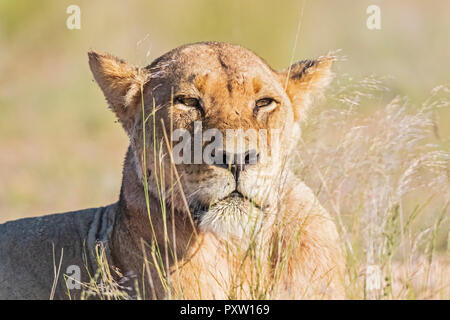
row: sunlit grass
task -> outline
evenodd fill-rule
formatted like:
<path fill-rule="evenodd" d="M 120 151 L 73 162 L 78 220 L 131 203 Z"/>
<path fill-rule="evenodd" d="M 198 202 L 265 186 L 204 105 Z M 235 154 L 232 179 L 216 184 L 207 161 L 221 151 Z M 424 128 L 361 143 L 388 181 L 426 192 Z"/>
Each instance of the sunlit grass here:
<path fill-rule="evenodd" d="M 368 76 L 360 82 L 339 77 L 327 104 L 313 111 L 299 146 L 297 172 L 313 189 L 336 220 L 347 250 L 349 298 L 449 298 L 448 250 L 448 158 L 450 118 L 450 109 L 431 104 L 438 100 L 449 101 L 443 94 L 448 88 L 428 94 L 433 87 L 448 80 L 445 55 L 449 50 L 447 23 L 448 2 L 442 1 L 431 6 L 421 1 L 382 3 L 383 27 L 378 33 L 365 29 L 365 8 L 371 1 L 333 3 L 319 0 L 306 3 L 296 58 L 310 58 L 341 47 L 348 58 L 336 68 L 337 74 L 367 75 L 375 72 L 392 76 L 388 86 Z M 130 2 L 128 11 L 120 3 L 79 1 L 82 11 L 82 31 L 65 30 L 66 2 L 43 1 L 36 4 L 6 0 L 1 2 L 0 41 L 0 91 L 0 221 L 101 205 L 116 201 L 119 191 L 122 160 L 127 140 L 112 114 L 107 114 L 105 103 L 89 74 L 86 53 L 90 47 L 108 51 L 135 61 L 144 62 L 180 44 L 203 40 L 231 41 L 251 48 L 278 69 L 289 64 L 302 3 L 294 0 L 262 6 L 259 1 L 195 2 L 167 6 L 166 2 Z M 166 282 L 170 246 L 150 249 L 155 254 L 147 258 L 150 265 L 159 265 L 158 274 Z M 366 292 L 365 276 L 368 264 L 378 266 L 382 273 L 381 288 L 375 292 Z M 265 297 L 268 286 L 255 279 L 254 297 Z M 147 36 L 146 49 L 138 52 L 133 44 Z M 160 164 L 160 154 L 157 149 L 154 153 L 155 164 Z M 160 204 L 166 218 L 170 213 L 161 200 Z M 105 271 L 104 281 L 111 281 L 111 271 Z M 401 98 L 391 101 L 397 95 L 409 97 L 410 101 Z M 177 175 L 171 171 L 172 179 L 176 185 Z M 147 296 L 152 298 L 150 283 Z M 119 293 L 114 298 L 126 298 Z"/>

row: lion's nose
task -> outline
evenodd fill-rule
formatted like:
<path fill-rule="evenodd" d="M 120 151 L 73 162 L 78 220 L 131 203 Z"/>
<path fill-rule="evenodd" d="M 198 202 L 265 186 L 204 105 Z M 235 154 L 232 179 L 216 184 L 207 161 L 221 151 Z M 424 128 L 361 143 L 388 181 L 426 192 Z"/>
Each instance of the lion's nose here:
<path fill-rule="evenodd" d="M 220 152 L 219 156 L 214 158 L 219 160 L 213 164 L 228 169 L 233 175 L 236 181 L 238 181 L 240 174 L 244 171 L 250 166 L 256 164 L 259 160 L 259 153 L 255 152 L 257 151 L 252 149 L 242 153 L 230 153 L 223 150 L 219 151 Z"/>

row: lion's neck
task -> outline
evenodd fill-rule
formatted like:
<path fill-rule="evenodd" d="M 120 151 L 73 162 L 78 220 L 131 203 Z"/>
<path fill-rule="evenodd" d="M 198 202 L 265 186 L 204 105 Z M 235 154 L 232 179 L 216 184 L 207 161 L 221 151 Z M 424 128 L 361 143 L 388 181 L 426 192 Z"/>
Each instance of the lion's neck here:
<path fill-rule="evenodd" d="M 112 240 L 111 251 L 113 262 L 124 274 L 131 272 L 140 277 L 143 273 L 147 275 L 147 270 L 143 270 L 145 254 L 149 266 L 154 264 L 155 251 L 152 252 L 152 247 L 157 250 L 156 259 L 162 262 L 161 269 L 170 269 L 174 263 L 173 255 L 174 251 L 180 260 L 184 258 L 193 232 L 192 226 L 187 222 L 180 221 L 180 213 L 171 211 L 169 207 L 164 210 L 168 212 L 163 212 L 160 201 L 151 194 L 148 195 L 148 207 L 144 189 L 136 171 L 132 150 L 129 148 L 125 159 L 120 197 L 117 207 L 118 213 Z M 150 270 L 157 293 L 164 291 L 156 270 Z M 172 223 L 174 215 L 176 223 Z"/>
<path fill-rule="evenodd" d="M 156 293 L 159 299 L 166 296 L 166 292 L 159 276 L 161 270 L 165 270 L 165 275 L 170 274 L 174 285 L 173 295 L 177 296 L 181 292 L 190 297 L 198 297 L 210 293 L 209 298 L 227 297 L 217 284 L 217 279 L 210 275 L 221 274 L 224 279 L 230 277 L 230 270 L 235 270 L 239 277 L 245 277 L 248 272 L 243 269 L 237 258 L 240 254 L 230 256 L 230 246 L 225 244 L 224 240 L 211 233 L 201 233 L 198 237 L 194 237 L 194 230 L 190 222 L 183 213 L 171 211 L 170 206 L 166 206 L 166 212 L 162 212 L 160 200 L 149 193 L 147 205 L 144 189 L 137 172 L 131 148 L 129 148 L 125 161 L 120 199 L 117 206 L 118 216 L 112 240 L 111 252 L 113 263 L 125 274 L 134 273 L 139 279 L 144 273 L 145 284 L 149 284 L 147 276 L 151 274 Z M 209 270 L 202 273 L 202 282 L 206 286 L 203 293 L 195 292 L 193 280 L 200 274 L 199 270 Z M 271 234 L 270 229 L 260 233 L 270 238 Z M 245 241 L 239 241 L 239 247 L 245 246 Z M 244 297 L 249 292 L 245 291 L 241 293 Z M 144 254 L 148 262 L 144 262 Z M 260 252 L 266 254 L 266 249 Z M 158 265 L 158 271 L 153 265 Z M 261 260 L 266 261 L 267 257 Z"/>

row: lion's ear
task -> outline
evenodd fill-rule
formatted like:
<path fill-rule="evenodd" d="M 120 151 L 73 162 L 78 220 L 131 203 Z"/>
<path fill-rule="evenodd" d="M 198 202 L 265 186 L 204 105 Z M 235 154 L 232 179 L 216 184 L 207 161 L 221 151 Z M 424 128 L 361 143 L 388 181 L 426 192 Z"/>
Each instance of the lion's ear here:
<path fill-rule="evenodd" d="M 312 102 L 314 96 L 322 94 L 324 90 L 329 84 L 333 77 L 333 73 L 331 69 L 334 59 L 333 57 L 326 57 L 315 60 L 303 60 L 296 63 L 286 70 L 281 73 L 283 85 L 286 85 L 286 91 L 292 102 L 294 110 L 295 121 L 304 119 L 308 108 Z"/>
<path fill-rule="evenodd" d="M 109 54 L 102 54 L 94 51 L 88 52 L 90 68 L 96 81 L 103 92 L 106 99 L 109 105 L 127 132 L 131 127 L 134 116 L 140 97 L 141 85 L 143 85 L 146 79 L 146 75 L 144 70 L 128 64 L 124 61 Z"/>

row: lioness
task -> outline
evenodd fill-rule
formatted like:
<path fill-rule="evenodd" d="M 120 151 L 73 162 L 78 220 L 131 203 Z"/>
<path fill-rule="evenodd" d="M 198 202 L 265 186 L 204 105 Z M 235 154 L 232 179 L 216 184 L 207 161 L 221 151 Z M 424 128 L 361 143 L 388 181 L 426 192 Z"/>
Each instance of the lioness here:
<path fill-rule="evenodd" d="M 110 55 L 92 51 L 88 54 L 90 68 L 110 107 L 129 136 L 130 142 L 124 165 L 122 186 L 118 202 L 104 207 L 8 222 L 0 226 L 0 299 L 78 299 L 88 288 L 76 284 L 91 282 L 99 266 L 95 252 L 101 242 L 106 260 L 119 284 L 125 277 L 136 276 L 125 286 L 134 286 L 132 297 L 149 298 L 198 298 L 202 299 L 239 298 L 342 298 L 344 294 L 342 282 L 344 262 L 335 225 L 309 188 L 291 174 L 286 159 L 292 152 L 300 132 L 299 125 L 314 97 L 328 85 L 332 77 L 330 57 L 297 62 L 285 71 L 277 72 L 254 53 L 239 46 L 215 42 L 205 42 L 186 45 L 170 51 L 143 68 L 136 67 Z M 173 156 L 176 142 L 170 134 L 178 129 L 194 134 L 195 122 L 201 122 L 202 130 L 215 129 L 227 138 L 213 158 L 218 161 L 194 163 L 175 163 Z M 266 131 L 268 150 L 263 152 L 261 142 L 246 138 L 244 144 L 237 143 L 238 135 L 231 129 Z M 184 156 L 195 156 L 193 148 L 187 148 Z M 80 272 L 80 279 L 75 278 L 77 267 Z M 232 161 L 239 156 L 243 161 Z"/>

